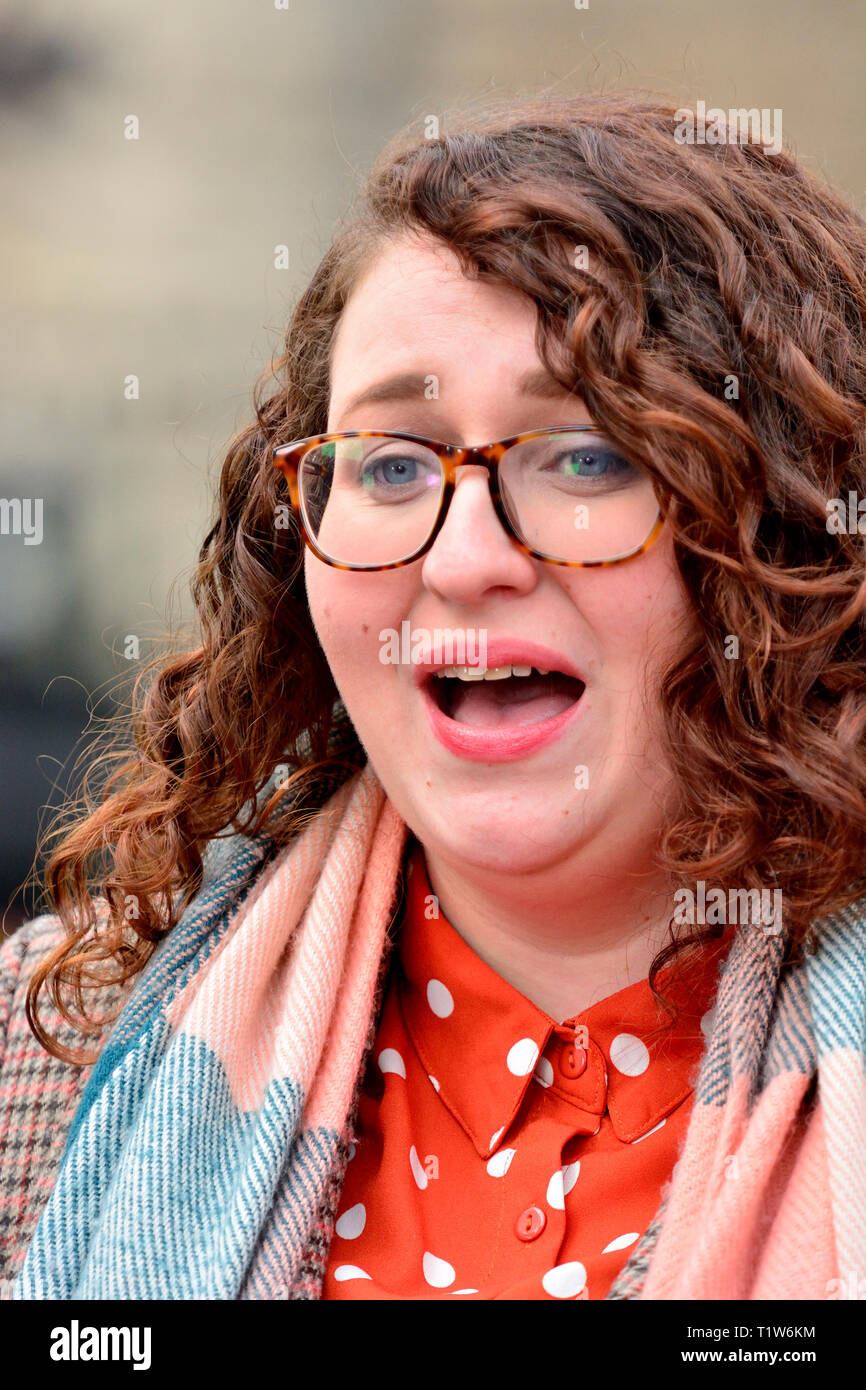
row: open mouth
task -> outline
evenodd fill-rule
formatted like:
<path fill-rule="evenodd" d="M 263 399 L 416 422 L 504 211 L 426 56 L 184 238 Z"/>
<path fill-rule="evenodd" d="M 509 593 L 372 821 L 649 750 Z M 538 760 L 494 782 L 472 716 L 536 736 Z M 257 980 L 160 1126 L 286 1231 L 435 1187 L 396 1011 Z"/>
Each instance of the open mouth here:
<path fill-rule="evenodd" d="M 494 728 L 516 727 L 536 724 L 560 715 L 577 703 L 585 689 L 584 682 L 557 670 L 541 671 L 534 667 L 502 666 L 488 669 L 480 676 L 477 669 L 449 667 L 428 677 L 425 685 L 437 707 L 448 718 L 458 723 L 475 727 Z"/>

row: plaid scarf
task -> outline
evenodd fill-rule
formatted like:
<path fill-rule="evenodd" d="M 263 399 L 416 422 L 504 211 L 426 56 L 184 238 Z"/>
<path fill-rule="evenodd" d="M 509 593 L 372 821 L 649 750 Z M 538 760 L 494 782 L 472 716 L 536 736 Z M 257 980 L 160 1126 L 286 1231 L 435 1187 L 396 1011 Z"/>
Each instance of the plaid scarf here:
<path fill-rule="evenodd" d="M 373 1045 L 386 974 L 406 829 L 369 765 L 346 781 L 297 837 L 277 851 L 267 835 L 229 840 L 219 869 L 148 962 L 83 1090 L 54 1184 L 12 1290 L 12 1299 L 318 1299 L 321 1290 L 366 1060 Z M 712 1034 L 701 1062 L 687 1139 L 659 1212 L 607 1296 L 614 1299 L 785 1299 L 862 1297 L 866 1292 L 866 1086 L 866 899 L 820 924 L 820 950 L 800 964 L 782 969 L 785 937 L 742 925 L 722 969 Z"/>

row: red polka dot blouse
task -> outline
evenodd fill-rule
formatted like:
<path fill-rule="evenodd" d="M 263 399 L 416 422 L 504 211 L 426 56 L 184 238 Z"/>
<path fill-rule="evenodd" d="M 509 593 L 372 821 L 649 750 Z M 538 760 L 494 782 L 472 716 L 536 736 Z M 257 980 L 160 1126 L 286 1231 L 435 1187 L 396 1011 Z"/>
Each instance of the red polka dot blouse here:
<path fill-rule="evenodd" d="M 677 971 L 663 970 L 659 981 L 682 1011 L 672 1026 L 643 979 L 558 1023 L 488 967 L 440 912 L 428 881 L 422 847 L 413 838 L 407 850 L 407 904 L 373 1049 L 364 1078 L 357 1128 L 343 1187 L 322 1295 L 326 1299 L 602 1299 L 661 1204 L 661 1189 L 670 1177 L 690 1119 L 692 1092 L 720 967 L 732 939 L 732 927 Z"/>

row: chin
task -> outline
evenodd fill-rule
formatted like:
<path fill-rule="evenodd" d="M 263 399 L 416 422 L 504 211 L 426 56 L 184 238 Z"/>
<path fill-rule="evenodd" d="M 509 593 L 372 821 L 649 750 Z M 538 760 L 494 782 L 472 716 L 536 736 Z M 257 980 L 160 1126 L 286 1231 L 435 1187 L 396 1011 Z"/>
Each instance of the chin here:
<path fill-rule="evenodd" d="M 434 785 L 420 798 L 417 791 L 406 789 L 408 803 L 405 812 L 392 800 L 421 842 L 448 858 L 474 868 L 524 874 L 544 869 L 573 853 L 591 832 L 586 807 L 573 804 L 579 793 L 566 793 L 558 800 L 537 790 L 529 797 L 518 790 L 503 791 L 498 795 L 490 789 L 462 794 L 444 789 L 438 795 Z"/>

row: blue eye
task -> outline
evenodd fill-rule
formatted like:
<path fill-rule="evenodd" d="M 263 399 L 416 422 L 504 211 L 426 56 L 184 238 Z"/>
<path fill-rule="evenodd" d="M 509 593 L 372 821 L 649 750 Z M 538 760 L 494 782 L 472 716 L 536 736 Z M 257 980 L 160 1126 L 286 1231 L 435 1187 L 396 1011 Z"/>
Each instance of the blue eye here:
<path fill-rule="evenodd" d="M 567 475 L 590 478 L 609 477 L 632 470 L 632 465 L 613 449 L 609 447 L 589 445 L 571 449 L 562 457 L 566 464 L 565 471 Z"/>
<path fill-rule="evenodd" d="M 368 490 L 378 486 L 398 486 L 415 482 L 417 478 L 418 461 L 407 456 L 394 455 L 366 465 L 361 474 L 361 481 Z M 377 476 L 377 470 L 383 470 L 383 474 Z"/>

